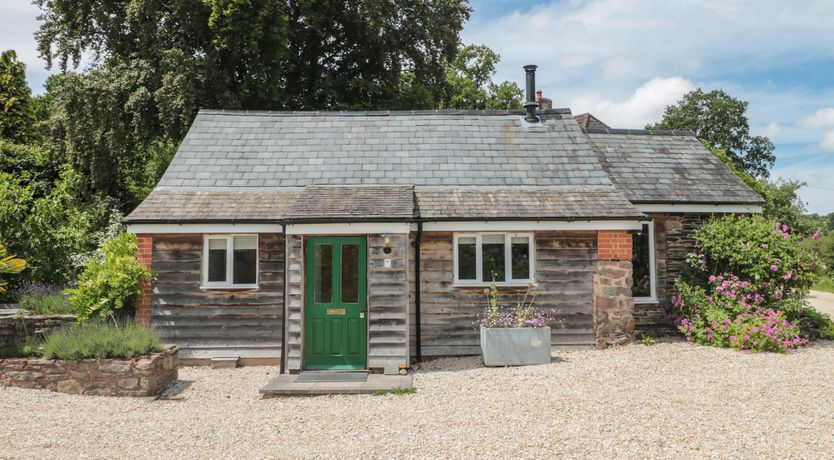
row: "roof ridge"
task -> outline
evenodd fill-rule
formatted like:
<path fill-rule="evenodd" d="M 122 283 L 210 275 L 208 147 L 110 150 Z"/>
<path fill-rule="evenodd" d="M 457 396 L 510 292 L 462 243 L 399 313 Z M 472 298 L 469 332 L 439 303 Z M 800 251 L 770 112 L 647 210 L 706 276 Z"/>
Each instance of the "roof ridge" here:
<path fill-rule="evenodd" d="M 214 109 L 199 109 L 199 114 L 247 116 L 273 116 L 277 117 L 306 116 L 397 116 L 405 115 L 412 116 L 444 115 L 475 116 L 526 115 L 525 111 L 521 109 L 493 110 L 436 109 L 432 110 L 389 110 L 367 111 L 274 111 Z M 537 114 L 545 115 L 552 114 L 571 114 L 570 108 L 554 108 L 545 110 L 537 110 Z"/>
<path fill-rule="evenodd" d="M 618 134 L 635 135 L 658 136 L 680 136 L 691 137 L 696 135 L 695 131 L 683 130 L 657 130 L 635 129 L 605 128 L 583 128 L 582 131 L 586 134 Z"/>

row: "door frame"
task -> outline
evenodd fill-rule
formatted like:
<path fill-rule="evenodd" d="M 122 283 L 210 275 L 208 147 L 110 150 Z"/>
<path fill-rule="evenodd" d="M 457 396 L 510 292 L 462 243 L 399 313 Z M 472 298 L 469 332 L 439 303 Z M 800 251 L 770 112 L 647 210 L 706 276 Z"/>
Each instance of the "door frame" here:
<path fill-rule="evenodd" d="M 303 282 L 304 286 L 303 293 L 303 309 L 301 342 L 302 370 L 309 371 L 350 370 L 367 370 L 370 343 L 369 338 L 368 273 L 368 235 L 310 235 L 304 236 L 303 247 Z M 314 267 L 312 262 L 314 255 L 313 251 L 316 243 L 331 242 L 338 243 L 353 242 L 360 243 L 360 261 L 364 260 L 365 265 L 364 272 L 364 285 L 360 282 L 360 297 L 364 294 L 365 320 L 365 346 L 363 363 L 361 367 L 343 367 L 339 366 L 323 369 L 319 367 L 312 368 L 308 367 L 308 341 L 311 328 L 311 317 L 308 313 L 310 306 L 309 301 L 314 297 L 312 279 Z M 339 278 L 339 289 L 341 289 L 341 275 Z M 332 270 L 337 270 L 335 262 Z M 333 285 L 334 292 L 338 285 Z M 340 265 L 338 271 L 342 271 Z"/>

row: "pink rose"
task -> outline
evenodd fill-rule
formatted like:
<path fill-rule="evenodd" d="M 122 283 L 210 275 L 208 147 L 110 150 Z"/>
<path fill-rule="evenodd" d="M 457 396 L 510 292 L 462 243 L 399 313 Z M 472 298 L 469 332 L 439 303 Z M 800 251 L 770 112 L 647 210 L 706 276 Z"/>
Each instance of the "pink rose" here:
<path fill-rule="evenodd" d="M 790 227 L 786 225 L 782 225 L 782 231 L 784 232 L 788 232 L 790 229 Z"/>
<path fill-rule="evenodd" d="M 774 295 L 777 299 L 781 299 L 783 296 L 783 292 L 781 291 L 776 291 L 774 294 Z"/>
<path fill-rule="evenodd" d="M 770 266 L 771 271 L 778 271 L 778 267 L 779 266 L 771 264 L 773 265 Z"/>

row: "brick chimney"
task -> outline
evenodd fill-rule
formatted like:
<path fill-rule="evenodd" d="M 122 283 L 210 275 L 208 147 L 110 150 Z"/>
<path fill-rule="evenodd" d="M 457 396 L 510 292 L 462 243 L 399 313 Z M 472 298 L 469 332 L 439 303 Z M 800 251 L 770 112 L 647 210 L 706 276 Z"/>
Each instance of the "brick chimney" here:
<path fill-rule="evenodd" d="M 536 90 L 536 101 L 539 110 L 545 110 L 552 109 L 553 107 L 552 99 L 548 98 L 543 98 L 543 94 L 542 90 Z"/>

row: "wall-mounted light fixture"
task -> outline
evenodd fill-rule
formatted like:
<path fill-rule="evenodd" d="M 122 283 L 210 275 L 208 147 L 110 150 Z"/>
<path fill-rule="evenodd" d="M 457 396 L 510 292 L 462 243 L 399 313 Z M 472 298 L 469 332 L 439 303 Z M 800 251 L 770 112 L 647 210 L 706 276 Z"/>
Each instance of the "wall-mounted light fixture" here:
<path fill-rule="evenodd" d="M 384 238 L 383 251 L 386 255 L 391 253 L 391 240 L 390 235 L 384 233 L 383 238 Z"/>

